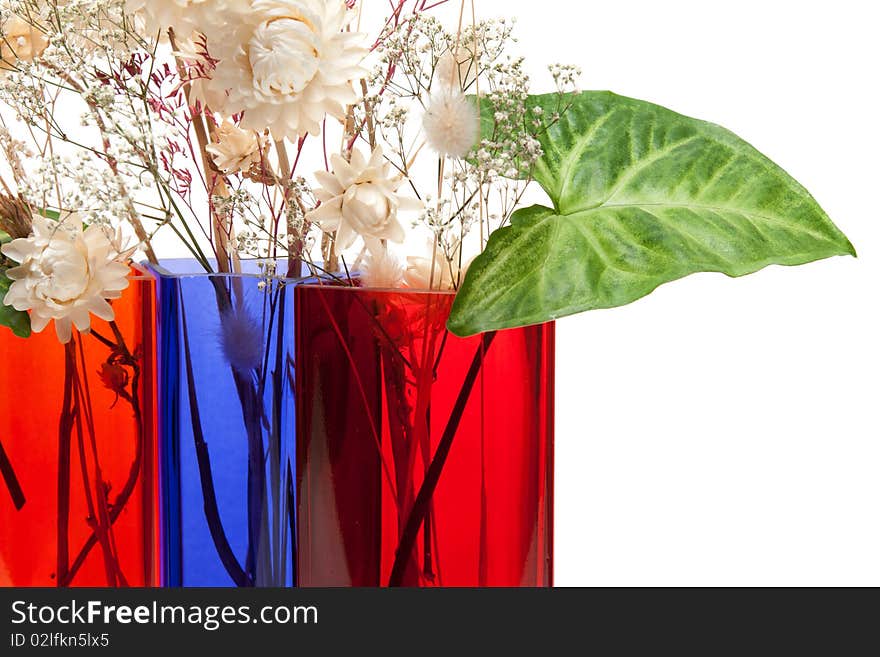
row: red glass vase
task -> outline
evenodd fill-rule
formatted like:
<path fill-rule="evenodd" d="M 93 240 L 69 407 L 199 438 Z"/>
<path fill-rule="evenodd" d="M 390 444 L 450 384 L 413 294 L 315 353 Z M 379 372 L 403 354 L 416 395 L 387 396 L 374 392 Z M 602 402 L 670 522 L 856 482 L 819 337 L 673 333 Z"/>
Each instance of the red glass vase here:
<path fill-rule="evenodd" d="M 460 339 L 444 328 L 455 296 L 451 293 L 374 290 L 340 286 L 304 285 L 296 288 L 297 458 L 297 583 L 301 586 L 551 586 L 552 578 L 554 324 L 548 324 Z"/>
<path fill-rule="evenodd" d="M 155 280 L 136 269 L 122 297 L 112 302 L 116 320 L 109 323 L 92 317 L 92 332 L 78 334 L 66 345 L 59 343 L 52 325 L 27 339 L 17 338 L 6 328 L 0 328 L 0 378 L 5 385 L 0 400 L 0 586 L 158 586 L 155 374 Z"/>

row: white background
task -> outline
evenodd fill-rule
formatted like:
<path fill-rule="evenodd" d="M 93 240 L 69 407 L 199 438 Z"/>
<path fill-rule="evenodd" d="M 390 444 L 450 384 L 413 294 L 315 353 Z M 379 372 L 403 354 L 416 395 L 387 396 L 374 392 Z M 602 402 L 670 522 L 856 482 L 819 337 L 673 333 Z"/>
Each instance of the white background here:
<path fill-rule="evenodd" d="M 484 15 L 500 12 L 517 17 L 522 50 L 529 57 L 535 91 L 550 90 L 543 64 L 556 61 L 583 67 L 583 88 L 614 90 L 724 125 L 763 151 L 807 187 L 856 246 L 860 259 L 838 258 L 796 268 L 773 267 L 741 280 L 707 273 L 662 287 L 650 297 L 625 308 L 590 313 L 559 322 L 557 356 L 556 585 L 880 585 L 880 328 L 878 190 L 880 186 L 877 21 L 866 2 L 639 0 L 584 2 L 513 0 L 477 4 Z"/>
<path fill-rule="evenodd" d="M 631 306 L 569 318 L 558 323 L 556 482 L 556 585 L 880 585 L 880 312 L 880 228 L 877 209 L 880 168 L 877 20 L 867 14 L 871 3 L 854 0 L 827 2 L 748 0 L 721 3 L 695 0 L 607 0 L 600 2 L 549 0 L 477 0 L 477 14 L 517 16 L 521 50 L 528 58 L 535 93 L 551 90 L 546 63 L 576 63 L 584 69 L 583 88 L 609 89 L 724 125 L 758 147 L 807 187 L 859 250 L 860 259 L 838 258 L 796 268 L 774 267 L 741 280 L 706 274 L 670 284 Z M 455 29 L 459 0 L 452 0 L 438 12 Z M 367 0 L 368 9 L 384 11 L 387 1 Z"/>

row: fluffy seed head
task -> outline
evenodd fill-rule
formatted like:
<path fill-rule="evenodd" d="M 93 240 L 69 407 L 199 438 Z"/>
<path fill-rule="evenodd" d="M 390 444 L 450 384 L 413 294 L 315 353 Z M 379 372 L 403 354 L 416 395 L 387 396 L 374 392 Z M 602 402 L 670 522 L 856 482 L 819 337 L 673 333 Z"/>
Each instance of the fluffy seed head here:
<path fill-rule="evenodd" d="M 370 253 L 364 263 L 362 279 L 365 285 L 372 288 L 392 289 L 400 287 L 403 281 L 405 269 L 404 263 L 386 248 L 380 246 L 376 251 Z"/>
<path fill-rule="evenodd" d="M 220 331 L 219 335 L 221 350 L 226 360 L 233 368 L 242 373 L 248 373 L 259 368 L 263 354 L 262 345 L 262 332 L 258 325 L 245 309 L 240 308 L 226 312 L 221 316 Z"/>
<path fill-rule="evenodd" d="M 475 106 L 460 92 L 441 91 L 431 96 L 423 121 L 423 127 L 428 145 L 441 155 L 446 155 L 458 158 L 464 158 L 477 141 L 479 129 L 479 119 Z"/>

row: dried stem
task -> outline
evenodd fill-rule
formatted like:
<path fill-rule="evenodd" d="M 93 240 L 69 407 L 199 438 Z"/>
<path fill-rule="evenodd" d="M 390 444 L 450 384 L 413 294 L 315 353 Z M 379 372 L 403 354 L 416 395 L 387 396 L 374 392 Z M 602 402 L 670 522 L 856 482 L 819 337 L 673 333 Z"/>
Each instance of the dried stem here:
<path fill-rule="evenodd" d="M 430 504 L 445 465 L 463 415 L 488 350 L 496 337 L 496 332 L 484 334 L 465 379 L 454 406 L 448 423 L 444 431 L 433 459 L 425 475 L 424 480 L 411 510 L 399 543 L 388 584 L 389 588 L 400 586 L 420 529 L 430 508 Z"/>
<path fill-rule="evenodd" d="M 2 442 L 0 442 L 0 474 L 9 492 L 12 499 L 13 505 L 17 510 L 21 510 L 26 502 L 26 498 L 13 468 L 10 460 L 3 447 Z"/>
<path fill-rule="evenodd" d="M 198 145 L 211 209 L 212 231 L 216 238 L 216 244 L 212 244 L 217 260 L 218 272 L 225 273 L 239 269 L 236 254 L 229 244 L 233 241 L 233 228 L 230 218 L 216 211 L 209 197 L 216 196 L 224 198 L 229 196 L 229 189 L 225 178 L 217 172 L 206 147 L 212 143 L 207 129 L 205 113 L 201 105 L 195 107 L 191 99 L 192 92 L 184 61 L 175 54 L 175 61 L 180 79 L 184 85 L 184 93 L 191 115 L 192 126 Z M 174 29 L 168 29 L 170 45 L 174 51 L 178 50 Z"/>
<path fill-rule="evenodd" d="M 297 226 L 294 221 L 294 215 L 288 204 L 295 203 L 303 217 L 307 211 L 298 191 L 292 190 L 290 183 L 292 169 L 285 142 L 278 139 L 275 144 L 279 165 L 279 173 L 278 182 L 287 205 L 287 224 L 288 278 L 295 278 L 300 276 L 302 269 L 302 260 L 305 243 L 302 226 Z"/>

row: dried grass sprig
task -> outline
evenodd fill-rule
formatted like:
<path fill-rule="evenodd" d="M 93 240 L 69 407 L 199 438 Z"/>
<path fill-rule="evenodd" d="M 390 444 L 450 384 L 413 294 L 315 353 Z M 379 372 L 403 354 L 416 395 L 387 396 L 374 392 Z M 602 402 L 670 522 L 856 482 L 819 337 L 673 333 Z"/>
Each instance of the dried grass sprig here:
<path fill-rule="evenodd" d="M 32 217 L 32 210 L 24 199 L 0 193 L 0 229 L 7 234 L 13 239 L 24 238 L 28 237 L 31 233 Z"/>

